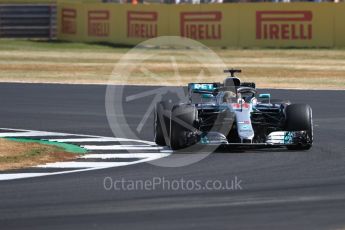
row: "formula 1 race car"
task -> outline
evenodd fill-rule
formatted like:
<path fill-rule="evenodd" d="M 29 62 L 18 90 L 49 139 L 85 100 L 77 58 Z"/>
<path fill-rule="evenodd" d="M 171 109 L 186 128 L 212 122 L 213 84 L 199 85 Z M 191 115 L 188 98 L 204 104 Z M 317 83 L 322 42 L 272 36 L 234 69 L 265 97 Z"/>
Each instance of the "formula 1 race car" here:
<path fill-rule="evenodd" d="M 280 147 L 285 146 L 291 150 L 307 150 L 311 148 L 313 140 L 313 133 L 312 110 L 310 106 L 306 104 L 292 104 L 288 101 L 271 99 L 271 94 L 258 94 L 254 83 L 250 82 L 242 82 L 234 75 L 242 70 L 231 69 L 223 71 L 231 75 L 221 83 L 188 83 L 188 102 L 183 103 L 173 104 L 167 100 L 158 102 L 155 109 L 154 128 L 154 140 L 157 145 L 164 146 L 169 146 L 172 150 L 177 150 L 186 148 L 196 144 L 201 145 L 253 146 L 254 147 Z"/>

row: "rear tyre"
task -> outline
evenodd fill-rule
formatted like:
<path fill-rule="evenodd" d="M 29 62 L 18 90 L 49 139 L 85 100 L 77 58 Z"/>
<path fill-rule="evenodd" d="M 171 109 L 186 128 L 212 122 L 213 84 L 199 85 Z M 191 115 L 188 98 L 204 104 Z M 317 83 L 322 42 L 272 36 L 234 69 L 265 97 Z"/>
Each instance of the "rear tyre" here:
<path fill-rule="evenodd" d="M 295 145 L 287 146 L 288 149 L 293 150 L 307 150 L 311 148 L 312 147 L 313 137 L 313 131 L 312 114 L 312 110 L 310 106 L 305 104 L 292 104 L 287 106 L 285 111 L 286 117 L 285 130 L 288 131 L 306 131 L 307 133 L 307 137 L 305 141 L 300 143 L 298 143 Z"/>
<path fill-rule="evenodd" d="M 168 145 L 169 143 L 170 123 L 170 113 L 173 106 L 169 101 L 161 101 L 156 104 L 154 115 L 154 141 L 157 145 L 164 146 Z"/>
<path fill-rule="evenodd" d="M 178 150 L 190 146 L 194 144 L 188 138 L 188 134 L 192 133 L 195 129 L 195 124 L 198 116 L 198 112 L 195 106 L 182 104 L 183 105 L 175 105 L 172 110 L 171 116 L 170 135 L 170 146 L 172 150 Z"/>

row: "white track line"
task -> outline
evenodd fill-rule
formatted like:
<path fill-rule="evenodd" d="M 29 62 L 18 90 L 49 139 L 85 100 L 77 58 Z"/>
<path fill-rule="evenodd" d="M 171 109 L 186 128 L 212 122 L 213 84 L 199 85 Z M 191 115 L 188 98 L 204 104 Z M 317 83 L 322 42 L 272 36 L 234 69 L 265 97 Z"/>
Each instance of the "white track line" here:
<path fill-rule="evenodd" d="M 42 165 L 35 166 L 38 168 L 77 168 L 75 169 L 82 168 L 88 168 L 93 170 L 105 168 L 116 167 L 130 165 L 145 162 L 154 160 L 162 158 L 162 156 L 160 155 L 156 155 L 158 156 L 155 156 L 144 158 L 140 160 L 129 162 L 72 162 L 63 162 L 49 163 Z M 168 155 L 164 155 L 164 157 L 166 156 Z"/>
<path fill-rule="evenodd" d="M 54 139 L 44 139 L 46 140 L 56 142 L 103 142 L 118 141 L 117 138 L 103 137 L 105 138 L 74 138 Z"/>
<path fill-rule="evenodd" d="M 0 174 L 0 181 L 5 180 L 11 180 L 15 179 L 24 178 L 36 177 L 48 175 L 51 173 L 13 173 L 11 174 Z"/>
<path fill-rule="evenodd" d="M 42 137 L 39 139 L 60 142 L 88 142 L 92 141 L 99 142 L 117 141 L 124 142 L 135 142 L 139 145 L 111 145 L 109 146 L 85 145 L 85 147 L 89 147 L 89 150 L 131 150 L 141 150 L 145 151 L 152 150 L 160 150 L 159 152 L 133 153 L 124 153 L 118 154 L 114 153 L 102 154 L 87 154 L 79 158 L 85 159 L 93 159 L 97 160 L 101 159 L 132 158 L 137 158 L 138 160 L 126 162 L 74 162 L 76 161 L 68 162 L 58 162 L 35 166 L 39 168 L 58 168 L 62 169 L 66 168 L 67 170 L 56 172 L 24 173 L 0 173 L 0 181 L 44 176 L 55 175 L 88 171 L 104 169 L 112 167 L 126 166 L 156 160 L 170 155 L 172 151 L 159 147 L 153 142 L 141 140 L 129 139 L 125 138 L 107 137 L 78 134 L 59 133 L 43 131 L 29 130 L 6 128 L 0 128 L 2 130 L 9 130 L 5 133 L 0 133 L 0 137 L 29 137 L 33 136 Z M 49 139 L 43 139 L 48 136 L 60 136 L 63 138 Z M 13 133 L 13 131 L 22 131 L 18 132 Z M 67 138 L 67 136 L 71 136 L 71 138 Z M 79 136 L 74 138 L 73 136 Z"/>
<path fill-rule="evenodd" d="M 0 133 L 0 137 L 22 137 L 39 136 L 43 136 L 41 137 L 48 136 L 66 136 L 71 134 L 59 133 L 48 132 L 34 131 L 30 131 L 28 132 L 22 132 L 16 133 L 18 132 L 12 133 L 14 132 L 4 133 Z"/>
<path fill-rule="evenodd" d="M 171 154 L 157 153 L 132 153 L 134 154 L 128 153 L 130 154 L 87 154 L 81 157 L 83 159 L 104 159 L 129 158 L 147 158 L 164 157 L 168 156 Z"/>
<path fill-rule="evenodd" d="M 59 142 L 114 142 L 118 141 L 125 142 L 131 142 L 129 141 L 137 142 L 137 140 L 134 140 L 122 138 L 121 138 L 103 137 L 94 138 L 75 138 L 57 139 L 46 139 L 44 140 Z M 141 142 L 144 143 L 145 143 L 145 141 Z M 149 142 L 150 144 L 152 143 L 150 142 Z"/>
<path fill-rule="evenodd" d="M 8 130 L 11 134 L 14 133 L 10 131 L 21 131 L 22 133 L 29 132 L 48 133 L 51 135 L 44 135 L 47 136 L 51 136 L 53 133 L 54 135 L 52 136 L 75 136 L 93 138 L 116 138 L 114 137 L 108 137 L 93 135 L 78 134 L 62 133 L 59 132 L 59 133 L 43 131 L 37 131 L 22 129 L 4 128 L 0 128 L 2 130 Z M 131 141 L 143 143 L 150 145 L 156 145 L 154 142 L 142 140 L 132 139 L 122 138 L 118 138 L 116 139 L 121 139 L 124 141 Z M 59 134 L 60 135 L 55 135 L 55 134 Z M 4 137 L 5 136 L 0 136 L 0 137 Z M 43 135 L 38 135 L 41 136 Z"/>
<path fill-rule="evenodd" d="M 42 168 L 97 168 L 110 167 L 114 167 L 123 166 L 128 164 L 128 162 L 76 162 L 73 161 L 69 162 L 64 162 L 48 163 L 43 165 L 39 165 L 35 167 Z"/>
<path fill-rule="evenodd" d="M 90 145 L 82 145 L 81 147 L 86 149 L 89 150 L 159 150 L 164 148 L 162 147 L 156 147 L 141 145 L 143 146 L 129 145 L 110 145 L 106 146 Z"/>
<path fill-rule="evenodd" d="M 109 166 L 105 166 L 107 167 L 91 168 L 70 170 L 66 171 L 49 173 L 18 173 L 4 174 L 0 174 L 0 181 L 7 180 L 19 179 L 26 178 L 38 177 L 43 176 L 60 175 L 64 174 L 82 172 L 91 171 L 109 168 Z M 162 157 L 158 157 L 156 158 L 147 158 L 137 161 L 132 162 L 128 162 L 122 165 L 117 165 L 119 166 L 123 166 L 132 165 L 140 163 L 142 163 L 154 160 L 161 158 Z"/>

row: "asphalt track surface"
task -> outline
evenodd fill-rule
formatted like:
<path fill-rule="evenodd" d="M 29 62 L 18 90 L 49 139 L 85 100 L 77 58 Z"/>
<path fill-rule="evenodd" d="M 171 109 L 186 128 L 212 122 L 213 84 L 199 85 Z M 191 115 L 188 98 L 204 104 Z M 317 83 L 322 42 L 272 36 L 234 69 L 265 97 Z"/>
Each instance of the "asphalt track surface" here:
<path fill-rule="evenodd" d="M 0 229 L 236 229 L 345 229 L 345 128 L 345 107 L 343 101 L 345 97 L 345 91 L 269 90 L 275 98 L 289 98 L 292 102 L 309 104 L 313 107 L 315 144 L 311 150 L 306 152 L 296 152 L 284 150 L 265 150 L 225 153 L 214 153 L 203 160 L 188 166 L 177 168 L 158 167 L 147 163 L 87 172 L 0 182 Z M 107 136 L 113 136 L 106 119 L 104 102 L 105 86 L 77 85 L 0 84 L 0 127 L 74 133 Z M 156 177 L 163 177 L 167 180 L 211 180 L 228 181 L 237 177 L 241 182 L 242 189 L 234 190 L 170 190 L 159 187 L 154 190 L 110 191 L 105 190 L 103 184 L 105 177 L 130 180 L 151 180 Z M 127 110 L 129 117 L 128 122 L 135 124 L 145 111 L 147 104 L 138 101 L 130 104 Z M 129 87 L 126 92 L 134 93 L 145 89 L 141 87 Z M 152 129 L 147 128 L 143 139 L 152 139 Z"/>

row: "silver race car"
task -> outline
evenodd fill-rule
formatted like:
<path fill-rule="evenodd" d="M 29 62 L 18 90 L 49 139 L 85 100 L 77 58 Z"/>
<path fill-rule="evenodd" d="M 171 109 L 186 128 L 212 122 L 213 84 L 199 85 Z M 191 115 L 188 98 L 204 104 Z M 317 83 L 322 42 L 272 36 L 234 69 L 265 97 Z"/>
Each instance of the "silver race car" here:
<path fill-rule="evenodd" d="M 154 141 L 161 146 L 168 146 L 175 150 L 183 149 L 195 145 L 219 145 L 231 147 L 280 147 L 285 146 L 291 150 L 307 150 L 311 148 L 313 140 L 313 133 L 312 110 L 310 106 L 306 104 L 292 104 L 288 101 L 271 99 L 271 94 L 258 94 L 254 83 L 248 82 L 242 82 L 234 75 L 242 70 L 231 69 L 224 71 L 231 75 L 221 83 L 189 83 L 187 88 L 188 92 L 188 101 L 184 103 L 173 104 L 167 100 L 157 103 L 155 111 L 154 128 Z"/>

